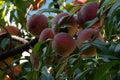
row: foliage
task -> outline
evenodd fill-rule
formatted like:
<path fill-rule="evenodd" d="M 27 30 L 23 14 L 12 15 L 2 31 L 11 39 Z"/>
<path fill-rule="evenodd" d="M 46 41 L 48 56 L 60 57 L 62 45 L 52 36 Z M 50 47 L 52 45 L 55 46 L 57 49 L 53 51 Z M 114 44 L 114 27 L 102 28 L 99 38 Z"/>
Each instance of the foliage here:
<path fill-rule="evenodd" d="M 80 49 L 76 48 L 73 52 L 73 53 L 66 57 L 59 56 L 55 54 L 54 55 L 54 50 L 52 48 L 51 44 L 51 40 L 49 40 L 41 42 L 37 42 L 35 46 L 32 48 L 34 55 L 32 56 L 37 55 L 39 56 L 38 63 L 39 61 L 39 65 L 37 68 L 33 68 L 33 64 L 31 63 L 30 56 L 22 57 L 14 57 L 14 60 L 9 64 L 4 69 L 0 68 L 0 79 L 4 80 L 3 78 L 7 75 L 8 75 L 12 78 L 16 78 L 18 80 L 120 80 L 120 17 L 119 19 L 120 13 L 120 0 L 101 0 L 99 9 L 97 12 L 97 18 L 94 19 L 85 23 L 83 26 L 84 29 L 89 27 L 97 21 L 102 19 L 102 15 L 105 14 L 105 21 L 101 30 L 102 36 L 105 36 L 104 37 L 106 41 L 104 42 L 97 40 L 97 39 L 89 43 L 90 42 L 85 42 Z M 14 23 L 19 29 L 21 33 L 20 37 L 21 37 L 29 41 L 33 39 L 35 36 L 29 33 L 26 28 L 26 23 L 30 16 L 33 16 L 29 13 L 31 13 L 34 11 L 29 10 L 27 6 L 28 2 L 32 4 L 33 4 L 33 0 L 0 0 L 0 30 L 5 26 Z M 55 13 L 67 12 L 73 15 L 77 13 L 75 12 L 85 4 L 74 6 L 72 1 L 68 3 L 65 2 L 70 0 L 59 0 L 58 3 L 60 7 L 60 9 L 53 8 L 56 3 L 57 2 L 51 1 L 50 5 L 46 3 L 44 4 L 48 6 L 47 10 L 46 8 L 35 10 L 37 11 L 33 14 L 38 14 L 42 13 L 46 15 L 46 13 L 48 13 L 47 15 L 49 19 L 49 21 L 48 25 L 53 28 L 52 21 L 54 17 L 56 16 L 51 13 L 57 14 Z M 80 56 L 80 52 L 84 50 L 90 46 L 91 44 L 97 48 L 97 55 L 95 56 L 88 56 L 84 57 L 84 58 Z M 15 75 L 15 73 L 9 72 L 7 71 L 9 67 L 15 66 L 14 65 L 14 64 L 18 65 L 18 64 L 22 66 L 21 71 L 23 72 L 18 75 Z M 10 37 L 5 37 L 4 39 L 0 40 L 0 54 L 2 54 L 2 52 L 1 48 L 5 49 L 6 48 L 8 43 L 10 43 Z M 27 60 L 26 62 L 22 63 L 19 62 L 23 60 Z M 88 0 L 88 2 L 96 1 L 98 0 Z M 22 44 L 18 45 L 18 44 L 13 48 L 20 46 Z"/>

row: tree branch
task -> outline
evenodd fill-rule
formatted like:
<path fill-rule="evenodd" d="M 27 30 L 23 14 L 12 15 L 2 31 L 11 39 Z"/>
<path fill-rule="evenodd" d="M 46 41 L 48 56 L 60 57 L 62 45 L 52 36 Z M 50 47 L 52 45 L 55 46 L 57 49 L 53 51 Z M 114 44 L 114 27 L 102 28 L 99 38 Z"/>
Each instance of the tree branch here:
<path fill-rule="evenodd" d="M 11 34 L 11 38 L 15 41 L 17 41 L 23 44 L 25 44 L 29 42 L 25 39 L 18 36 L 12 35 Z"/>
<path fill-rule="evenodd" d="M 38 37 L 36 37 L 36 38 L 27 43 L 22 45 L 22 46 L 15 48 L 11 49 L 8 51 L 4 52 L 1 54 L 0 55 L 0 61 L 1 61 L 8 58 L 9 57 L 16 56 L 14 55 L 20 54 L 24 51 L 28 51 L 26 50 L 30 49 L 31 45 L 33 47 L 38 41 Z"/>

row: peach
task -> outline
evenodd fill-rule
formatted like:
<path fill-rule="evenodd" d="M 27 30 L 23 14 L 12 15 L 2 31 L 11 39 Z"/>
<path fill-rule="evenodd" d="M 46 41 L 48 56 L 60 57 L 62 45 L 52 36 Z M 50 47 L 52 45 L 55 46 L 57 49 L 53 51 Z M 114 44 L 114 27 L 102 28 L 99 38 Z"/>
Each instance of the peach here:
<path fill-rule="evenodd" d="M 88 28 L 83 30 L 78 34 L 77 40 L 78 44 L 78 48 L 79 47 L 83 44 L 83 42 L 87 40 L 90 41 L 92 40 L 92 37 L 96 35 L 98 31 L 96 29 Z"/>
<path fill-rule="evenodd" d="M 55 17 L 53 20 L 53 24 L 58 25 L 59 21 L 61 18 L 69 15 L 69 13 L 65 12 L 61 13 L 60 13 L 56 16 Z"/>
<path fill-rule="evenodd" d="M 81 33 L 83 29 L 80 27 L 77 32 L 76 34 L 77 36 Z"/>
<path fill-rule="evenodd" d="M 73 25 L 76 24 L 76 19 L 68 13 L 66 12 L 65 12 L 58 14 L 53 20 L 53 24 L 58 25 L 64 25 L 69 24 Z"/>
<path fill-rule="evenodd" d="M 13 26 L 8 25 L 10 26 L 5 26 L 1 31 L 1 33 L 7 33 L 7 32 L 11 35 L 19 35 L 20 33 L 19 29 L 17 27 Z"/>
<path fill-rule="evenodd" d="M 60 54 L 58 55 L 66 56 L 73 52 L 76 47 L 75 42 L 72 37 L 73 36 L 71 36 L 67 33 L 61 32 L 57 34 L 56 34 L 52 42 L 52 46 L 56 53 Z"/>
<path fill-rule="evenodd" d="M 78 13 L 78 17 L 84 16 L 83 17 L 85 21 L 85 22 L 93 19 L 97 16 L 97 11 L 99 7 L 99 4 L 96 2 L 90 2 L 88 3 L 83 6 L 82 7 L 79 11 Z"/>
<path fill-rule="evenodd" d="M 44 28 L 45 28 L 47 23 L 48 23 L 48 19 L 45 15 L 41 14 L 37 15 L 38 14 L 34 15 L 31 17 L 30 18 L 27 22 L 26 26 L 29 32 L 33 34 L 34 35 L 40 35 L 40 34 Z"/>
<path fill-rule="evenodd" d="M 78 28 L 78 25 L 76 20 L 75 17 L 70 15 L 69 13 L 64 12 L 59 14 L 53 19 L 53 24 L 55 24 L 54 32 L 55 34 L 59 32 L 66 32 L 70 34 L 72 36 L 75 34 Z"/>
<path fill-rule="evenodd" d="M 84 22 L 85 24 L 85 20 L 84 17 L 79 13 L 81 12 L 77 12 L 76 20 L 77 22 L 80 26 L 81 27 L 83 27 Z"/>
<path fill-rule="evenodd" d="M 51 39 L 53 39 L 54 36 L 53 31 L 51 28 L 48 28 L 44 29 L 41 33 L 39 37 L 39 41 L 44 41 L 50 38 Z"/>
<path fill-rule="evenodd" d="M 88 1 L 86 0 L 74 0 L 74 2 L 73 2 L 75 6 L 79 4 L 84 4 Z"/>
<path fill-rule="evenodd" d="M 92 57 L 97 55 L 97 51 L 95 46 L 91 45 L 91 46 L 84 50 L 83 51 L 81 54 L 82 57 L 91 56 Z"/>

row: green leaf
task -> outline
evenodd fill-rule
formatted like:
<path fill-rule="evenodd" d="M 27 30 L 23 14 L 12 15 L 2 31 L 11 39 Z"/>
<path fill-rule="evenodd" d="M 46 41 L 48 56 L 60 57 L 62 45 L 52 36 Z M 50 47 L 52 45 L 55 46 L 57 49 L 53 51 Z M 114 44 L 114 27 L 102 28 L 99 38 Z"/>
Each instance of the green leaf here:
<path fill-rule="evenodd" d="M 117 44 L 113 43 L 111 43 L 109 49 L 111 53 L 112 53 L 116 52 L 114 51 Z"/>
<path fill-rule="evenodd" d="M 50 8 L 46 9 L 39 9 L 36 13 L 36 14 L 40 14 L 45 12 L 52 13 L 50 12 L 55 13 L 61 13 L 62 11 L 58 9 Z"/>
<path fill-rule="evenodd" d="M 91 69 L 89 68 L 83 71 L 84 72 L 79 73 L 75 76 L 74 80 L 78 80 L 82 78 L 82 76 L 83 76 L 88 73 Z"/>
<path fill-rule="evenodd" d="M 62 72 L 63 74 L 63 71 L 65 67 L 67 64 L 67 59 L 60 67 L 57 72 L 55 77 L 58 78 L 59 77 Z"/>
<path fill-rule="evenodd" d="M 117 0 L 115 4 L 113 4 L 111 9 L 109 11 L 107 15 L 107 17 L 111 17 L 116 8 L 120 6 L 119 2 L 120 4 L 120 0 Z"/>
<path fill-rule="evenodd" d="M 80 47 L 80 52 L 81 52 L 90 47 L 92 45 L 88 43 L 86 43 L 84 44 Z"/>
<path fill-rule="evenodd" d="M 43 66 L 41 72 L 41 80 L 54 80 L 52 76 L 48 73 L 48 68 L 45 66 Z"/>
<path fill-rule="evenodd" d="M 95 19 L 88 21 L 84 24 L 84 28 L 86 28 L 90 27 L 98 21 L 99 19 L 96 17 Z"/>
<path fill-rule="evenodd" d="M 115 47 L 115 52 L 120 53 L 120 44 L 116 44 L 118 45 Z"/>
<path fill-rule="evenodd" d="M 106 63 L 101 66 L 97 69 L 96 74 L 94 76 L 94 80 L 105 80 L 108 76 L 108 75 L 112 74 L 109 72 L 112 70 L 110 70 L 112 66 L 117 65 L 115 64 L 120 64 L 120 62 L 118 61 L 113 61 Z"/>
<path fill-rule="evenodd" d="M 10 39 L 8 38 L 4 38 L 1 43 L 0 46 L 1 48 L 5 49 L 10 42 Z"/>
<path fill-rule="evenodd" d="M 5 2 L 6 1 L 0 1 L 0 9 L 2 6 Z"/>
<path fill-rule="evenodd" d="M 105 53 L 109 53 L 109 49 L 108 49 L 110 45 L 108 44 L 110 43 L 106 43 L 99 40 L 96 40 L 91 43 L 91 44 L 95 46 L 100 50 Z"/>
<path fill-rule="evenodd" d="M 36 43 L 36 44 L 33 49 L 33 53 L 35 54 L 39 54 L 38 53 L 42 52 L 42 50 L 44 46 L 43 47 L 44 42 L 40 42 Z"/>
<path fill-rule="evenodd" d="M 115 56 L 107 55 L 97 54 L 100 56 L 104 59 L 107 58 L 105 59 L 116 60 L 120 60 L 120 58 L 119 58 Z"/>
<path fill-rule="evenodd" d="M 0 69 L 0 79 L 3 80 L 4 80 L 4 76 L 5 77 L 2 71 Z"/>
<path fill-rule="evenodd" d="M 64 9 L 65 9 L 69 12 L 71 12 L 73 10 L 74 6 L 72 3 L 68 3 L 70 4 L 66 4 L 64 7 Z"/>
<path fill-rule="evenodd" d="M 79 60 L 73 64 L 74 66 L 69 70 L 68 75 L 70 78 L 71 76 L 77 68 L 78 68 L 84 65 L 89 62 L 91 62 L 91 60 L 90 59 L 84 60 L 79 59 L 81 60 Z"/>
<path fill-rule="evenodd" d="M 6 9 L 0 9 L 0 16 L 1 14 L 0 19 L 4 19 L 5 15 L 5 13 Z"/>
<path fill-rule="evenodd" d="M 55 4 L 55 2 L 51 2 L 48 7 L 48 8 L 52 8 Z"/>
<path fill-rule="evenodd" d="M 28 80 L 37 80 L 38 78 L 38 71 L 31 71 L 26 75 L 27 79 Z"/>

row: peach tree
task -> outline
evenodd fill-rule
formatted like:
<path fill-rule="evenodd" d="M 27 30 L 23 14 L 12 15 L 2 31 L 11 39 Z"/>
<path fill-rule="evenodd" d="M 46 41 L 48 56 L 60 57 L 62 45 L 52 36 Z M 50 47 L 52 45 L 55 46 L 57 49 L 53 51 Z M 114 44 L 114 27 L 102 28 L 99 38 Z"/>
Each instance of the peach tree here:
<path fill-rule="evenodd" d="M 120 80 L 120 17 L 119 19 L 120 13 L 120 0 L 51 0 L 48 4 L 48 0 L 0 0 L 0 79 L 3 80 Z"/>

